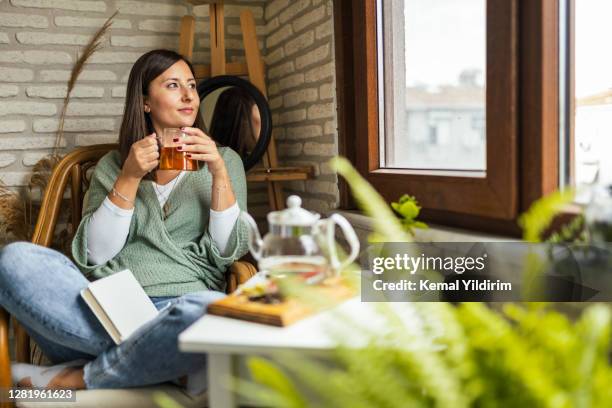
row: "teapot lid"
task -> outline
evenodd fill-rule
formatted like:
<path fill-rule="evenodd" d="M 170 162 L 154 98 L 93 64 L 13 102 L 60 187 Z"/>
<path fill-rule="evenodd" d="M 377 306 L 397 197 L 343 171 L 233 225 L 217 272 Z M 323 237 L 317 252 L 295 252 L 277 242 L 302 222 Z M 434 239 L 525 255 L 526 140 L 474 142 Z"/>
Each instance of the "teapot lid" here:
<path fill-rule="evenodd" d="M 300 226 L 310 226 L 316 222 L 320 218 L 319 214 L 311 212 L 301 207 L 302 201 L 300 197 L 296 195 L 290 195 L 287 200 L 287 209 L 270 212 L 267 217 L 269 224 Z"/>

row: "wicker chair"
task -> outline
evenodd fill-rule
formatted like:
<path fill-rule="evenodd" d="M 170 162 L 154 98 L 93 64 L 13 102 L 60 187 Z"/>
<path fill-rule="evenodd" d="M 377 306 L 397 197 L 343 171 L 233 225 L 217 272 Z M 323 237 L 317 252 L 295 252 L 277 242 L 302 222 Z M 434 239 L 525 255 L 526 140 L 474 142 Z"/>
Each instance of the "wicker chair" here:
<path fill-rule="evenodd" d="M 64 233 L 64 238 L 71 238 L 81 220 L 84 196 L 89 185 L 91 170 L 102 156 L 117 147 L 114 143 L 78 148 L 62 159 L 55 169 L 46 188 L 32 239 L 33 243 L 49 247 L 52 243 L 65 191 L 70 185 L 71 217 L 69 221 L 69 231 Z M 67 403 L 71 408 L 97 406 L 110 407 L 114 405 L 125 407 L 155 406 L 150 395 L 155 391 L 164 391 L 185 407 L 206 405 L 206 396 L 191 398 L 178 387 L 171 385 L 162 385 L 151 387 L 135 388 L 120 390 L 83 390 L 77 392 L 77 402 Z M 18 322 L 12 318 L 15 340 L 15 354 L 17 361 L 43 365 L 47 361 L 38 348 Z M 0 307 L 0 388 L 11 387 L 9 343 L 8 336 L 10 315 Z M 249 262 L 238 261 L 229 267 L 227 289 L 228 293 L 234 290 L 238 285 L 253 276 L 257 269 Z M 46 407 L 64 406 L 46 402 Z M 0 408 L 13 406 L 7 403 L 0 403 Z M 27 403 L 19 402 L 18 407 L 28 407 Z"/>

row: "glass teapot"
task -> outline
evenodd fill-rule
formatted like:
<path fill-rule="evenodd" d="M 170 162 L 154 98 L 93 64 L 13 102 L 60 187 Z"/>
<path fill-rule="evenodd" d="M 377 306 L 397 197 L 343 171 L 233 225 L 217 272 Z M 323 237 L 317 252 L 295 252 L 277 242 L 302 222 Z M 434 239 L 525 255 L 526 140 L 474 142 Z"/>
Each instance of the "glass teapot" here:
<path fill-rule="evenodd" d="M 267 216 L 269 227 L 269 233 L 262 239 L 255 221 L 248 213 L 244 212 L 240 216 L 249 224 L 249 250 L 258 263 L 260 270 L 271 276 L 283 277 L 292 274 L 300 274 L 313 282 L 328 276 L 333 276 L 356 259 L 359 252 L 359 241 L 354 230 L 346 218 L 336 213 L 325 219 L 320 219 L 320 215 L 301 208 L 301 198 L 293 194 L 287 198 L 287 209 L 271 212 Z M 340 227 L 350 247 L 350 253 L 346 259 L 340 262 L 335 239 L 335 225 Z"/>

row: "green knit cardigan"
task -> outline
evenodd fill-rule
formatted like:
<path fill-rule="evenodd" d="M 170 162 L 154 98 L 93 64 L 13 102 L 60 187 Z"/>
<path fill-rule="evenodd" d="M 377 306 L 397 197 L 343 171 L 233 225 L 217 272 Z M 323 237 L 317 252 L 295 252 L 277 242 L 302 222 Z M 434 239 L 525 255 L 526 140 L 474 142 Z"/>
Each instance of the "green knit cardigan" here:
<path fill-rule="evenodd" d="M 179 296 L 186 293 L 204 290 L 224 291 L 226 283 L 225 275 L 228 267 L 247 252 L 248 227 L 240 217 L 235 224 L 226 247 L 226 256 L 222 256 L 208 232 L 208 227 L 211 198 L 212 177 L 205 165 L 198 171 L 188 171 L 175 186 L 168 199 L 169 211 L 165 220 L 151 180 L 142 180 L 138 188 L 134 210 L 126 243 L 120 252 L 105 264 L 91 266 L 87 259 L 87 227 L 92 215 L 100 206 L 112 188 L 120 170 L 120 156 L 118 151 L 112 151 L 101 158 L 94 170 L 82 219 L 72 244 L 72 254 L 76 264 L 85 276 L 91 279 L 98 279 L 129 268 L 149 296 Z M 220 152 L 225 162 L 236 198 L 241 211 L 246 211 L 246 179 L 242 161 L 238 154 L 228 147 L 219 147 Z"/>

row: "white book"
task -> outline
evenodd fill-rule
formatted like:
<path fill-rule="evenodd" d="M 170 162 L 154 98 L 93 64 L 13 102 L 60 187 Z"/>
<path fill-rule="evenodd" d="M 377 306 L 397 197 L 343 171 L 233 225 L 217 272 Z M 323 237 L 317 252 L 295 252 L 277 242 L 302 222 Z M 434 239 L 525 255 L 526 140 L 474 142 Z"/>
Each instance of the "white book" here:
<path fill-rule="evenodd" d="M 130 270 L 126 269 L 90 283 L 81 293 L 82 297 L 114 341 L 118 345 L 140 327 L 157 316 L 158 311 Z"/>

